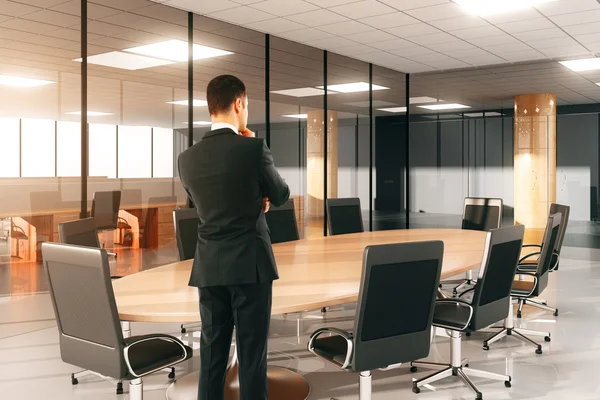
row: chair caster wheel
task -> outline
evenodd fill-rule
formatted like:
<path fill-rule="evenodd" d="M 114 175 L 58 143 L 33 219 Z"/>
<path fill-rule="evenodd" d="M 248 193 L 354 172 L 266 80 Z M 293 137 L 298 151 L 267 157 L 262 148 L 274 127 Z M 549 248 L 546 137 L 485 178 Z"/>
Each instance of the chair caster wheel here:
<path fill-rule="evenodd" d="M 513 386 L 512 385 L 510 381 L 505 381 L 504 383 L 505 387 L 509 388 Z"/>
<path fill-rule="evenodd" d="M 120 381 L 117 385 L 116 394 L 119 395 L 123 394 L 124 393 L 123 389 L 123 385 Z"/>
<path fill-rule="evenodd" d="M 489 351 L 490 347 L 488 345 L 484 345 L 483 348 L 484 349 L 482 350 Z"/>
<path fill-rule="evenodd" d="M 551 337 L 549 336 L 547 336 L 544 338 L 545 342 L 550 342 L 551 341 Z"/>
<path fill-rule="evenodd" d="M 540 345 L 536 350 L 535 353 L 539 355 L 543 354 L 542 353 L 542 350 Z"/>
<path fill-rule="evenodd" d="M 182 328 L 181 331 L 182 334 L 185 334 L 187 332 L 186 328 Z"/>
<path fill-rule="evenodd" d="M 410 372 L 413 373 L 417 372 L 417 367 L 415 366 L 411 366 L 410 368 Z"/>
<path fill-rule="evenodd" d="M 322 313 L 326 313 L 327 311 L 326 307 L 323 307 L 321 310 Z"/>
<path fill-rule="evenodd" d="M 477 394 L 476 400 L 483 400 L 482 394 L 478 393 L 480 394 Z"/>
<path fill-rule="evenodd" d="M 467 332 L 464 334 L 468 337 L 472 336 L 471 335 L 471 332 Z"/>
<path fill-rule="evenodd" d="M 78 383 L 78 379 L 76 378 L 75 377 L 73 373 L 71 376 L 71 381 L 72 385 L 77 385 Z"/>
<path fill-rule="evenodd" d="M 171 372 L 168 375 L 168 377 L 170 380 L 174 380 L 176 376 L 175 373 L 175 369 L 173 368 L 171 368 Z"/>
<path fill-rule="evenodd" d="M 465 368 L 469 368 L 469 364 L 468 363 L 464 365 Z"/>
<path fill-rule="evenodd" d="M 522 313 L 520 312 L 517 313 L 517 318 L 522 318 Z"/>
<path fill-rule="evenodd" d="M 559 315 L 558 308 L 554 313 L 553 315 L 555 316 L 555 317 Z"/>
<path fill-rule="evenodd" d="M 420 388 L 419 388 L 415 386 L 414 386 L 412 390 L 414 392 L 412 393 L 419 394 L 421 392 Z"/>

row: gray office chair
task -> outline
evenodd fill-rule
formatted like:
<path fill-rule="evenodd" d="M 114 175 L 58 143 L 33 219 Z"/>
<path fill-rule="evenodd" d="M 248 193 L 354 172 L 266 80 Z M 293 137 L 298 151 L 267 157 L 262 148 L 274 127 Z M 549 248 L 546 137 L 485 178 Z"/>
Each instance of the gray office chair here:
<path fill-rule="evenodd" d="M 512 283 L 511 296 L 519 302 L 519 312 L 522 308 L 522 300 L 539 296 L 547 286 L 548 282 L 548 277 L 553 257 L 553 252 L 560 229 L 561 214 L 554 214 L 548 218 L 540 259 L 535 272 L 524 272 L 517 269 L 516 276 L 529 276 L 532 281 L 516 280 Z M 525 335 L 542 336 L 546 342 L 551 342 L 551 336 L 549 332 L 545 332 L 514 328 L 513 308 L 511 304 L 509 308 L 509 315 L 505 320 L 505 326 L 497 333 L 483 342 L 483 346 L 484 350 L 489 350 L 489 346 L 493 343 L 508 335 L 515 337 L 528 344 L 533 345 L 536 349 L 536 354 L 542 354 L 542 346 Z"/>
<path fill-rule="evenodd" d="M 195 208 L 187 208 L 185 209 L 177 209 L 173 211 L 174 225 L 178 251 L 180 261 L 192 259 L 195 257 L 196 248 L 198 239 L 198 229 L 199 219 Z M 195 331 L 201 329 L 201 323 L 188 323 L 181 325 L 181 333 L 184 334 L 189 330 Z"/>
<path fill-rule="evenodd" d="M 561 216 L 561 221 L 560 228 L 553 253 L 550 268 L 550 272 L 556 271 L 559 267 L 560 255 L 568 224 L 570 213 L 570 206 L 555 204 L 551 204 L 550 211 L 550 215 L 559 213 Z M 535 272 L 538 264 L 541 251 L 536 251 L 525 256 L 520 260 L 519 271 L 528 272 Z M 519 309 L 517 313 L 517 318 L 521 318 L 523 305 L 529 305 L 549 311 L 553 312 L 554 316 L 558 316 L 558 308 L 549 307 L 544 300 L 536 299 L 522 299 Z M 543 244 L 530 244 L 523 247 L 526 248 L 537 248 L 541 250 Z"/>
<path fill-rule="evenodd" d="M 327 199 L 327 210 L 328 228 L 330 236 L 364 232 L 361 206 L 359 198 L 346 198 L 344 199 Z"/>
<path fill-rule="evenodd" d="M 91 216 L 96 220 L 96 230 L 100 232 L 103 231 L 108 231 L 117 229 L 118 225 L 118 216 L 121 200 L 121 191 L 101 191 L 93 193 Z"/>
<path fill-rule="evenodd" d="M 431 326 L 436 296 L 440 277 L 444 246 L 441 241 L 431 241 L 384 245 L 367 247 L 364 252 L 363 269 L 357 311 L 353 332 L 348 332 L 334 328 L 322 328 L 313 333 L 308 344 L 308 351 L 344 370 L 360 373 L 360 400 L 371 400 L 371 371 L 392 366 L 427 356 L 430 350 Z"/>
<path fill-rule="evenodd" d="M 523 226 L 515 226 L 507 228 L 494 230 L 487 233 L 486 244 L 478 279 L 475 287 L 471 290 L 474 294 L 471 302 L 459 299 L 440 299 L 436 302 L 433 320 L 433 325 L 450 331 L 451 339 L 450 354 L 451 364 L 432 363 L 419 361 L 412 363 L 411 372 L 416 372 L 418 366 L 431 367 L 444 369 L 429 376 L 413 382 L 413 392 L 420 393 L 421 387 L 451 376 L 459 376 L 476 394 L 478 399 L 482 399 L 482 394 L 469 378 L 469 374 L 480 378 L 504 381 L 506 387 L 511 387 L 511 377 L 507 376 L 469 368 L 468 361 L 462 359 L 461 342 L 462 333 L 469 331 L 475 332 L 504 319 L 508 316 L 508 309 L 511 305 L 510 292 L 521 250 L 525 230 Z"/>
<path fill-rule="evenodd" d="M 295 212 L 294 201 L 290 199 L 287 203 L 280 207 L 271 207 L 269 211 L 265 215 L 266 221 L 269 228 L 271 241 L 274 244 L 299 240 L 300 238 Z"/>
<path fill-rule="evenodd" d="M 59 237 L 60 243 L 95 248 L 101 248 L 97 232 L 97 221 L 92 217 L 88 218 L 65 222 L 58 225 Z M 117 258 L 117 254 L 108 252 L 106 253 L 112 257 Z"/>
<path fill-rule="evenodd" d="M 54 243 L 43 243 L 42 248 L 43 260 L 58 328 L 61 356 L 63 361 L 103 376 L 130 381 L 130 399 L 139 400 L 143 399 L 143 386 L 142 377 L 160 370 L 171 367 L 192 357 L 192 350 L 175 337 L 162 334 L 153 334 L 123 338 L 109 272 L 108 257 L 105 250 Z"/>
<path fill-rule="evenodd" d="M 466 197 L 464 203 L 462 225 L 462 229 L 482 231 L 487 231 L 500 228 L 502 220 L 503 204 L 502 199 L 486 198 L 476 198 Z M 451 284 L 457 284 L 458 286 L 454 287 L 452 291 L 455 297 L 460 290 L 467 286 L 476 284 L 473 278 L 472 271 L 468 271 L 466 279 L 450 280 L 442 281 L 442 285 Z"/>

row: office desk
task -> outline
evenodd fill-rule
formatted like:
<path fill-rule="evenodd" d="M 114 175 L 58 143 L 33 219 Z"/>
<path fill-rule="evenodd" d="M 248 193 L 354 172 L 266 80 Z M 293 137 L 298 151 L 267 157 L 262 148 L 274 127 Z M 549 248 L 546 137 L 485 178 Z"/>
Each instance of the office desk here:
<path fill-rule="evenodd" d="M 486 234 L 478 231 L 425 229 L 414 230 L 382 231 L 311 239 L 273 245 L 280 276 L 279 280 L 274 282 L 272 315 L 305 311 L 357 301 L 361 278 L 364 247 L 372 245 L 432 240 L 443 240 L 445 245 L 442 272 L 442 280 L 478 267 L 482 259 Z M 192 262 L 188 260 L 127 276 L 113 283 L 120 319 L 124 321 L 147 322 L 196 322 L 200 320 L 197 289 L 187 286 Z M 270 398 L 294 400 L 306 398 L 310 390 L 307 382 L 294 372 L 279 368 L 269 368 L 269 386 Z M 195 392 L 198 373 L 179 379 L 177 383 L 169 388 L 168 395 L 173 399 L 185 398 Z M 236 367 L 229 369 L 227 398 L 234 399 L 237 386 L 235 382 Z"/>

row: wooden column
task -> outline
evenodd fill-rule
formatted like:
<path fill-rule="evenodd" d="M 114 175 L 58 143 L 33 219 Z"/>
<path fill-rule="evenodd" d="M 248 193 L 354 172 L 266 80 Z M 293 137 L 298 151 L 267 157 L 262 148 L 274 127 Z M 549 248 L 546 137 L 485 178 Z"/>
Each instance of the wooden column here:
<path fill-rule="evenodd" d="M 522 224 L 526 227 L 526 243 L 541 243 L 548 216 L 550 204 L 556 201 L 556 96 L 550 93 L 515 96 L 514 141 L 514 175 L 515 223 Z"/>
<path fill-rule="evenodd" d="M 323 176 L 324 170 L 324 153 L 323 149 L 324 145 L 323 135 L 324 125 L 324 110 L 313 110 L 308 112 L 307 124 L 308 128 L 307 133 L 307 191 L 308 195 L 307 208 L 309 218 L 314 217 L 323 217 L 324 186 L 323 184 L 324 180 Z M 328 198 L 337 198 L 338 188 L 338 129 L 337 112 L 333 111 L 328 111 L 328 179 Z"/>

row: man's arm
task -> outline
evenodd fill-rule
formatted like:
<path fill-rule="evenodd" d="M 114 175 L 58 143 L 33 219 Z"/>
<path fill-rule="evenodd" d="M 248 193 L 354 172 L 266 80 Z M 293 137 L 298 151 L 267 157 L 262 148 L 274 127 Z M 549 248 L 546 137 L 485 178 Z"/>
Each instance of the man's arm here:
<path fill-rule="evenodd" d="M 275 168 L 272 154 L 265 141 L 261 139 L 262 147 L 259 164 L 260 186 L 264 196 L 275 206 L 281 206 L 287 202 L 290 195 L 290 191 L 288 185 L 279 174 Z"/>

